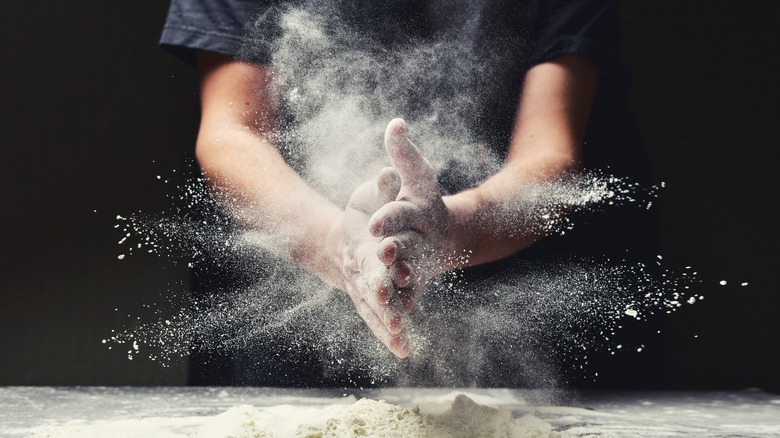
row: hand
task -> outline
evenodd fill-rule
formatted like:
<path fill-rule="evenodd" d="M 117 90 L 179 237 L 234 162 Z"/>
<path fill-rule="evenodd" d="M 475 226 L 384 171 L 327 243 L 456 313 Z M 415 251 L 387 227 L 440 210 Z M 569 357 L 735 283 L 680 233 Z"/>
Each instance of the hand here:
<path fill-rule="evenodd" d="M 404 310 L 403 297 L 397 294 L 390 276 L 390 270 L 377 257 L 380 240 L 369 232 L 368 223 L 372 214 L 383 205 L 396 199 L 402 182 L 399 175 L 393 168 L 385 168 L 374 181 L 365 183 L 357 188 L 353 193 L 344 212 L 342 226 L 343 249 L 342 254 L 343 263 L 342 268 L 347 293 L 352 300 L 358 312 L 375 335 L 395 354 L 400 357 L 406 357 L 409 353 L 408 341 L 402 332 L 403 328 Z"/>
<path fill-rule="evenodd" d="M 402 119 L 394 119 L 389 123 L 385 135 L 385 145 L 392 164 L 400 175 L 401 187 L 395 199 L 378 208 L 369 221 L 369 229 L 372 236 L 381 239 L 377 251 L 377 257 L 389 270 L 389 277 L 405 298 L 405 310 L 410 310 L 430 277 L 459 264 L 455 258 L 457 254 L 449 236 L 454 221 L 441 196 L 434 168 L 407 137 L 407 125 Z"/>

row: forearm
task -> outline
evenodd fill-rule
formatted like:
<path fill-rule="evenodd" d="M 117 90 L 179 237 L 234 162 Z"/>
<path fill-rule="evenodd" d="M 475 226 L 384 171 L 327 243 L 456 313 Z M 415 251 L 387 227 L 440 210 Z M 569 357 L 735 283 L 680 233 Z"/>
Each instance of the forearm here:
<path fill-rule="evenodd" d="M 443 198 L 451 217 L 447 238 L 453 257 L 442 267 L 442 271 L 464 266 L 472 266 L 492 262 L 512 255 L 526 248 L 545 235 L 541 208 L 550 206 L 539 204 L 535 197 L 539 185 L 556 178 L 575 167 L 575 161 L 566 155 L 547 155 L 525 159 L 507 166 L 477 187 Z"/>
<path fill-rule="evenodd" d="M 374 334 L 396 355 L 404 358 L 409 352 L 408 343 L 403 332 L 403 310 L 411 302 L 392 292 L 393 286 L 386 269 L 376 256 L 379 240 L 368 232 L 369 217 L 378 208 L 396 197 L 400 183 L 380 178 L 374 184 L 366 183 L 355 190 L 345 210 L 336 206 L 308 186 L 293 168 L 288 165 L 273 140 L 279 131 L 279 96 L 275 79 L 276 73 L 270 66 L 245 62 L 215 53 L 200 51 L 198 57 L 202 111 L 196 153 L 201 169 L 229 214 L 246 229 L 261 233 L 260 245 L 316 275 L 325 282 L 346 292 Z"/>
<path fill-rule="evenodd" d="M 344 289 L 343 280 L 340 274 L 340 223 L 342 211 L 306 185 L 299 175 L 287 164 L 269 134 L 278 132 L 279 103 L 274 84 L 275 71 L 265 65 L 241 62 L 229 57 L 209 52 L 199 51 L 198 58 L 202 114 L 196 149 L 197 158 L 202 170 L 228 214 L 244 228 L 262 233 L 262 241 L 268 249 L 316 275 L 336 287 Z"/>
<path fill-rule="evenodd" d="M 341 210 L 309 187 L 292 168 L 288 166 L 276 148 L 263 138 L 237 126 L 215 129 L 201 129 L 198 140 L 197 157 L 203 171 L 228 214 L 238 223 L 247 229 L 262 233 L 268 249 L 278 255 L 319 276 L 332 285 L 343 289 L 339 249 Z"/>
<path fill-rule="evenodd" d="M 551 62 L 538 65 L 528 72 L 505 164 L 502 170 L 479 186 L 444 199 L 452 218 L 448 234 L 451 247 L 456 251 L 467 251 L 469 257 L 465 264 L 474 265 L 494 261 L 511 255 L 527 247 L 543 236 L 550 227 L 543 223 L 541 207 L 552 208 L 551 217 L 565 212 L 565 206 L 539 205 L 532 194 L 544 183 L 558 178 L 564 173 L 575 169 L 581 158 L 581 147 L 594 97 L 599 74 L 590 60 L 579 56 L 566 56 Z"/>

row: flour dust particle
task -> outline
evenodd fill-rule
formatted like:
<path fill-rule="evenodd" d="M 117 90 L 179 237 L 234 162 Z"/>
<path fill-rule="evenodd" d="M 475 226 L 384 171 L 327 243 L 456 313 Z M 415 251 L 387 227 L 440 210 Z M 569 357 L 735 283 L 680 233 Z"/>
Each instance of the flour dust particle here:
<path fill-rule="evenodd" d="M 316 352 L 324 366 L 324 376 L 357 371 L 380 383 L 466 386 L 488 384 L 501 377 L 504 386 L 557 386 L 561 381 L 554 364 L 564 354 L 586 363 L 589 350 L 612 349 L 613 338 L 625 321 L 644 321 L 656 314 L 673 312 L 700 298 L 688 287 L 697 282 L 695 274 L 665 271 L 658 260 L 651 264 L 602 259 L 565 259 L 553 265 L 528 264 L 487 282 L 471 282 L 458 270 L 431 279 L 408 321 L 412 352 L 407 360 L 398 360 L 372 336 L 346 295 L 283 260 L 291 237 L 284 228 L 268 234 L 241 228 L 242 215 L 250 215 L 256 224 L 266 219 L 243 207 L 229 186 L 213 190 L 205 179 L 193 179 L 172 195 L 172 208 L 162 212 L 117 215 L 119 258 L 155 255 L 227 281 L 209 280 L 178 313 L 116 331 L 106 341 L 127 345 L 130 357 L 148 353 L 163 364 L 198 350 L 223 354 L 260 348 L 268 338 L 288 347 Z M 403 116 L 410 126 L 410 137 L 439 172 L 440 179 L 458 183 L 442 188 L 445 193 L 476 185 L 500 169 L 503 158 L 478 130 L 473 117 L 484 102 L 470 77 L 481 77 L 491 63 L 478 61 L 471 49 L 473 15 L 453 40 L 419 41 L 389 53 L 340 26 L 327 24 L 309 9 L 280 9 L 280 38 L 269 45 L 255 33 L 263 28 L 262 18 L 249 26 L 243 50 L 248 60 L 264 50 L 275 68 L 296 73 L 268 86 L 279 95 L 292 122 L 283 131 L 266 133 L 310 186 L 341 207 L 355 187 L 372 178 L 389 163 L 381 137 L 390 119 Z M 606 171 L 590 170 L 565 174 L 531 186 L 506 201 L 507 221 L 518 233 L 564 236 L 576 228 L 578 213 L 595 213 L 619 206 L 650 209 L 659 187 L 648 187 Z M 329 2 L 301 2 L 326 9 Z"/>
<path fill-rule="evenodd" d="M 419 385 L 458 385 L 489 384 L 494 378 L 510 376 L 512 385 L 555 386 L 562 383 L 554 365 L 560 355 L 586 357 L 589 351 L 610 348 L 611 338 L 626 319 L 642 321 L 655 314 L 673 312 L 699 298 L 688 287 L 698 281 L 688 268 L 683 274 L 658 269 L 660 264 L 619 264 L 603 260 L 572 260 L 549 266 L 529 264 L 489 282 L 473 283 L 464 280 L 459 270 L 433 278 L 408 320 L 413 354 L 406 360 L 398 360 L 373 337 L 345 293 L 332 289 L 315 277 L 278 258 L 275 238 L 236 227 L 225 215 L 204 180 L 194 180 L 179 190 L 178 203 L 186 207 L 176 207 L 155 217 L 144 214 L 122 215 L 117 223 L 127 257 L 135 255 L 130 247 L 203 270 L 219 269 L 234 276 L 231 290 L 215 284 L 210 292 L 190 299 L 190 304 L 174 315 L 161 315 L 157 322 L 144 322 L 114 333 L 107 339 L 112 344 L 129 344 L 128 356 L 144 354 L 164 364 L 198 350 L 224 354 L 256 348 L 269 338 L 296 348 L 314 349 L 325 366 L 324 375 L 355 372 L 369 375 L 374 382 Z M 635 186 L 615 177 L 593 173 L 568 177 L 559 184 L 549 183 L 535 191 L 534 202 L 541 211 L 564 208 L 600 209 L 637 199 Z M 576 227 L 573 221 L 557 220 L 553 223 L 540 222 L 561 233 Z M 515 364 L 515 369 L 497 364 Z"/>

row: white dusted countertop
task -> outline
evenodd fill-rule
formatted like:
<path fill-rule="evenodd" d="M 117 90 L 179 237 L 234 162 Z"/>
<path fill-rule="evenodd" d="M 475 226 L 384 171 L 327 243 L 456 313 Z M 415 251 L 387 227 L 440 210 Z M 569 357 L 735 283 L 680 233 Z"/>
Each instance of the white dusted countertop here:
<path fill-rule="evenodd" d="M 418 410 L 423 415 L 436 415 L 449 409 L 457 395 L 463 394 L 480 407 L 500 408 L 511 412 L 512 417 L 534 417 L 550 427 L 550 434 L 538 436 L 622 437 L 716 436 L 721 437 L 780 437 L 780 396 L 758 391 L 718 392 L 554 392 L 516 389 L 453 389 L 387 388 L 367 390 L 338 389 L 219 388 L 176 387 L 0 387 L 0 436 L 82 437 L 95 436 L 129 437 L 152 436 L 177 437 L 202 436 L 205 425 L 232 408 L 243 406 L 253 412 L 255 422 L 306 421 L 329 407 L 352 405 L 364 397 Z M 265 436 L 286 436 L 280 432 L 276 432 Z M 293 412 L 292 420 L 284 418 Z"/>

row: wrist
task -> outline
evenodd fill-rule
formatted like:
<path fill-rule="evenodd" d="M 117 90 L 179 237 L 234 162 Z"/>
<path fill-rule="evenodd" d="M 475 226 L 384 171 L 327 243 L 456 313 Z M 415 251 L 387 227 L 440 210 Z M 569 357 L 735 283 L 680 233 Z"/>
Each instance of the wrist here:
<path fill-rule="evenodd" d="M 447 213 L 447 225 L 444 230 L 443 243 L 443 256 L 438 269 L 440 273 L 471 265 L 471 258 L 476 247 L 474 240 L 473 225 L 477 210 L 477 201 L 472 191 L 465 191 L 454 195 L 442 197 Z"/>
<path fill-rule="evenodd" d="M 332 215 L 326 223 L 321 236 L 314 236 L 321 244 L 317 252 L 318 262 L 318 270 L 317 275 L 328 284 L 343 291 L 347 291 L 343 273 L 343 261 L 344 243 L 342 226 L 343 220 L 343 211 L 338 211 L 336 214 Z"/>
<path fill-rule="evenodd" d="M 343 240 L 341 234 L 341 224 L 343 213 L 335 209 L 322 214 L 322 219 L 305 231 L 302 240 L 292 254 L 292 262 L 302 268 L 316 275 L 327 284 L 344 291 L 345 287 L 341 266 L 343 246 Z"/>
<path fill-rule="evenodd" d="M 330 222 L 327 232 L 326 243 L 326 247 L 322 249 L 323 261 L 325 268 L 326 276 L 321 277 L 330 285 L 342 291 L 346 292 L 346 285 L 343 270 L 343 265 L 345 246 L 343 234 L 343 211 L 339 211 Z"/>

